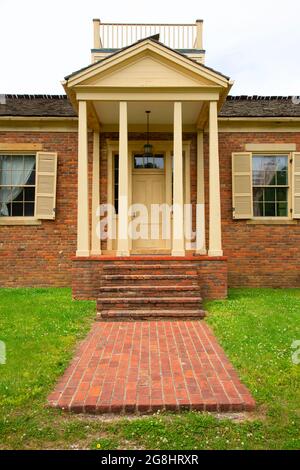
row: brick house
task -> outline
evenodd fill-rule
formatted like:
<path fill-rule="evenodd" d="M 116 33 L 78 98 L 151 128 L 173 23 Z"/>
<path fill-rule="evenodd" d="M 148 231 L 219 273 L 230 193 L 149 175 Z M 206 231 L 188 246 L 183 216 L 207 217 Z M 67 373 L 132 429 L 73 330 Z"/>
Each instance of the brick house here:
<path fill-rule="evenodd" d="M 299 287 L 300 227 L 300 106 L 292 97 L 229 96 L 233 83 L 228 77 L 206 66 L 202 40 L 202 20 L 190 25 L 126 25 L 106 24 L 94 19 L 94 44 L 91 64 L 65 78 L 63 84 L 66 95 L 3 95 L 0 102 L 0 226 L 1 286 L 72 286 L 74 298 L 98 298 L 98 311 L 105 315 L 169 316 L 177 308 L 180 315 L 202 316 L 201 298 L 224 298 L 229 286 Z M 145 217 L 135 208 L 141 204 L 149 210 L 152 204 L 172 208 L 167 213 Z M 131 229 L 135 222 L 145 236 L 132 238 Z M 163 233 L 163 216 L 167 219 L 169 231 Z M 100 236 L 101 226 L 106 236 Z"/>

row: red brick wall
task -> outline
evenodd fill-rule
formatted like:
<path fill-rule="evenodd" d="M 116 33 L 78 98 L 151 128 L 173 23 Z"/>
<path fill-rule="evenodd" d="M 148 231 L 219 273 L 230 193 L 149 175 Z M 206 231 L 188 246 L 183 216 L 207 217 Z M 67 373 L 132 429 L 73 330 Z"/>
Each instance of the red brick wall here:
<path fill-rule="evenodd" d="M 0 226 L 0 258 L 1 262 L 0 285 L 5 286 L 64 286 L 71 285 L 71 259 L 76 250 L 77 180 L 77 134 L 73 132 L 0 132 L 0 142 L 15 142 L 42 143 L 45 150 L 58 151 L 57 211 L 55 221 L 44 221 L 38 226 Z M 249 225 L 244 221 L 233 221 L 231 209 L 232 205 L 231 184 L 231 155 L 233 151 L 243 151 L 245 143 L 287 143 L 296 142 L 300 151 L 300 133 L 220 133 L 220 160 L 223 251 L 228 258 L 229 286 L 261 286 L 300 287 L 299 263 L 300 255 L 300 225 L 277 226 L 259 225 Z M 118 140 L 118 133 L 101 135 L 101 201 L 106 203 L 107 191 L 107 159 L 106 138 Z M 191 141 L 191 198 L 194 205 L 196 201 L 196 135 L 186 133 L 183 138 Z M 205 178 L 208 183 L 208 139 L 205 135 Z M 153 133 L 152 139 L 172 140 L 172 134 Z M 208 184 L 206 184 L 206 231 L 208 240 Z M 145 139 L 145 134 L 130 134 L 129 138 L 133 140 Z M 90 164 L 91 162 L 91 137 L 90 139 Z"/>
<path fill-rule="evenodd" d="M 70 257 L 74 255 L 76 244 L 76 213 L 77 191 L 77 135 L 73 132 L 66 133 L 62 132 L 52 133 L 38 132 L 0 132 L 0 142 L 11 143 L 17 142 L 28 143 L 42 143 L 45 150 L 58 152 L 58 165 L 56 217 L 54 221 L 45 219 L 40 226 L 0 226 L 0 257 L 1 261 L 0 278 L 0 285 L 9 287 L 22 286 L 67 286 L 71 284 L 71 266 Z"/>
<path fill-rule="evenodd" d="M 231 168 L 231 153 L 245 150 L 245 143 L 296 143 L 298 152 L 300 149 L 300 133 L 220 133 L 219 139 L 220 149 L 221 208 L 222 212 L 222 231 L 224 255 L 228 257 L 228 284 L 232 287 L 246 286 L 257 287 L 300 287 L 300 225 L 249 225 L 245 220 L 232 220 L 232 191 Z M 206 176 L 208 171 L 207 164 L 207 152 L 208 148 L 206 135 Z"/>

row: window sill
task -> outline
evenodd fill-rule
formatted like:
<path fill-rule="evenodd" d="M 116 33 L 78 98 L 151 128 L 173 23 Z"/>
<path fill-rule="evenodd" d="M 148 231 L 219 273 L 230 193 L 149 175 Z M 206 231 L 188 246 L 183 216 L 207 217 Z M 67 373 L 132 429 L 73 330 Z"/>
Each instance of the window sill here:
<path fill-rule="evenodd" d="M 247 222 L 246 223 L 250 225 L 297 225 L 298 223 L 298 221 L 297 220 L 285 219 L 277 219 L 279 220 L 272 219 L 268 219 L 266 218 L 265 220 L 261 219 L 253 219 L 247 220 Z"/>
<path fill-rule="evenodd" d="M 28 226 L 33 225 L 31 226 L 37 225 L 41 225 L 42 221 L 34 218 L 27 217 L 29 218 L 24 217 L 20 218 L 6 217 L 0 217 L 0 225 L 12 226 L 15 225 L 26 225 Z"/>

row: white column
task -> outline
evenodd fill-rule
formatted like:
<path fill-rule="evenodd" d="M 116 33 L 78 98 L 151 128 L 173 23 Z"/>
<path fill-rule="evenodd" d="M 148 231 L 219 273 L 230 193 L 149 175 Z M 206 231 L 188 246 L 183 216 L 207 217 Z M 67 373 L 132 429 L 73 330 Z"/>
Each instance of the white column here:
<path fill-rule="evenodd" d="M 221 237 L 221 212 L 220 189 L 219 164 L 218 133 L 218 119 L 217 102 L 212 100 L 209 107 L 209 247 L 208 256 L 223 256 Z"/>
<path fill-rule="evenodd" d="M 203 131 L 198 131 L 197 134 L 197 198 L 196 221 L 196 253 L 200 255 L 207 255 L 205 233 L 205 198 L 204 175 L 204 154 L 203 135 Z"/>
<path fill-rule="evenodd" d="M 184 230 L 184 216 L 183 206 L 184 202 L 183 197 L 183 163 L 182 140 L 182 102 L 174 102 L 174 153 L 173 157 L 174 161 L 173 166 L 173 235 L 172 256 L 185 256 Z"/>
<path fill-rule="evenodd" d="M 97 226 L 99 222 L 100 218 L 96 211 L 99 211 L 100 201 L 100 136 L 99 132 L 94 131 L 93 136 L 93 157 L 92 180 L 92 225 L 91 248 L 91 255 L 98 256 L 96 255 L 101 255 L 101 241 L 97 234 Z"/>
<path fill-rule="evenodd" d="M 117 256 L 129 256 L 128 224 L 128 210 L 129 206 L 128 191 L 128 134 L 127 111 L 127 102 L 120 102 L 119 115 L 119 200 L 118 223 L 118 233 Z"/>
<path fill-rule="evenodd" d="M 89 227 L 89 212 L 88 189 L 88 144 L 87 121 L 87 105 L 86 101 L 79 101 L 78 135 L 78 208 L 77 231 L 77 247 L 76 256 L 89 256 L 90 252 Z"/>

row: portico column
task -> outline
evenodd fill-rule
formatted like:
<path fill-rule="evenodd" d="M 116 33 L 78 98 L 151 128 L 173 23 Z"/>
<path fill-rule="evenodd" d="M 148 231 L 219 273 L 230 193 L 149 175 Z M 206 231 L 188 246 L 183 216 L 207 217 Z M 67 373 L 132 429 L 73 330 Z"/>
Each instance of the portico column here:
<path fill-rule="evenodd" d="M 203 131 L 198 131 L 197 134 L 197 197 L 196 220 L 196 253 L 200 255 L 207 255 L 205 233 L 205 203 L 204 170 L 204 156 L 203 135 Z"/>
<path fill-rule="evenodd" d="M 218 133 L 218 119 L 217 102 L 212 100 L 209 107 L 209 247 L 208 256 L 223 256 L 221 237 L 221 212 L 220 189 L 219 164 Z"/>
<path fill-rule="evenodd" d="M 118 222 L 118 233 L 117 256 L 129 256 L 128 222 L 128 211 L 129 207 L 128 190 L 128 134 L 127 111 L 127 102 L 120 102 L 119 109 L 119 199 Z"/>
<path fill-rule="evenodd" d="M 88 144 L 87 121 L 87 105 L 86 101 L 79 101 L 78 130 L 78 189 L 77 236 L 77 247 L 76 256 L 89 256 L 90 252 L 89 227 L 89 212 L 88 189 Z"/>
<path fill-rule="evenodd" d="M 101 255 L 101 241 L 97 234 L 97 226 L 99 222 L 100 218 L 98 214 L 100 203 L 100 135 L 98 131 L 94 131 L 93 136 L 93 156 L 92 179 L 92 225 L 91 248 L 91 255 L 98 256 L 96 255 Z"/>
<path fill-rule="evenodd" d="M 182 140 L 182 102 L 174 102 L 174 143 L 173 160 L 174 158 L 173 167 L 173 235 L 172 256 L 185 256 L 184 230 L 184 219 L 183 215 L 184 213 L 183 206 L 184 202 L 183 197 L 183 163 Z"/>

